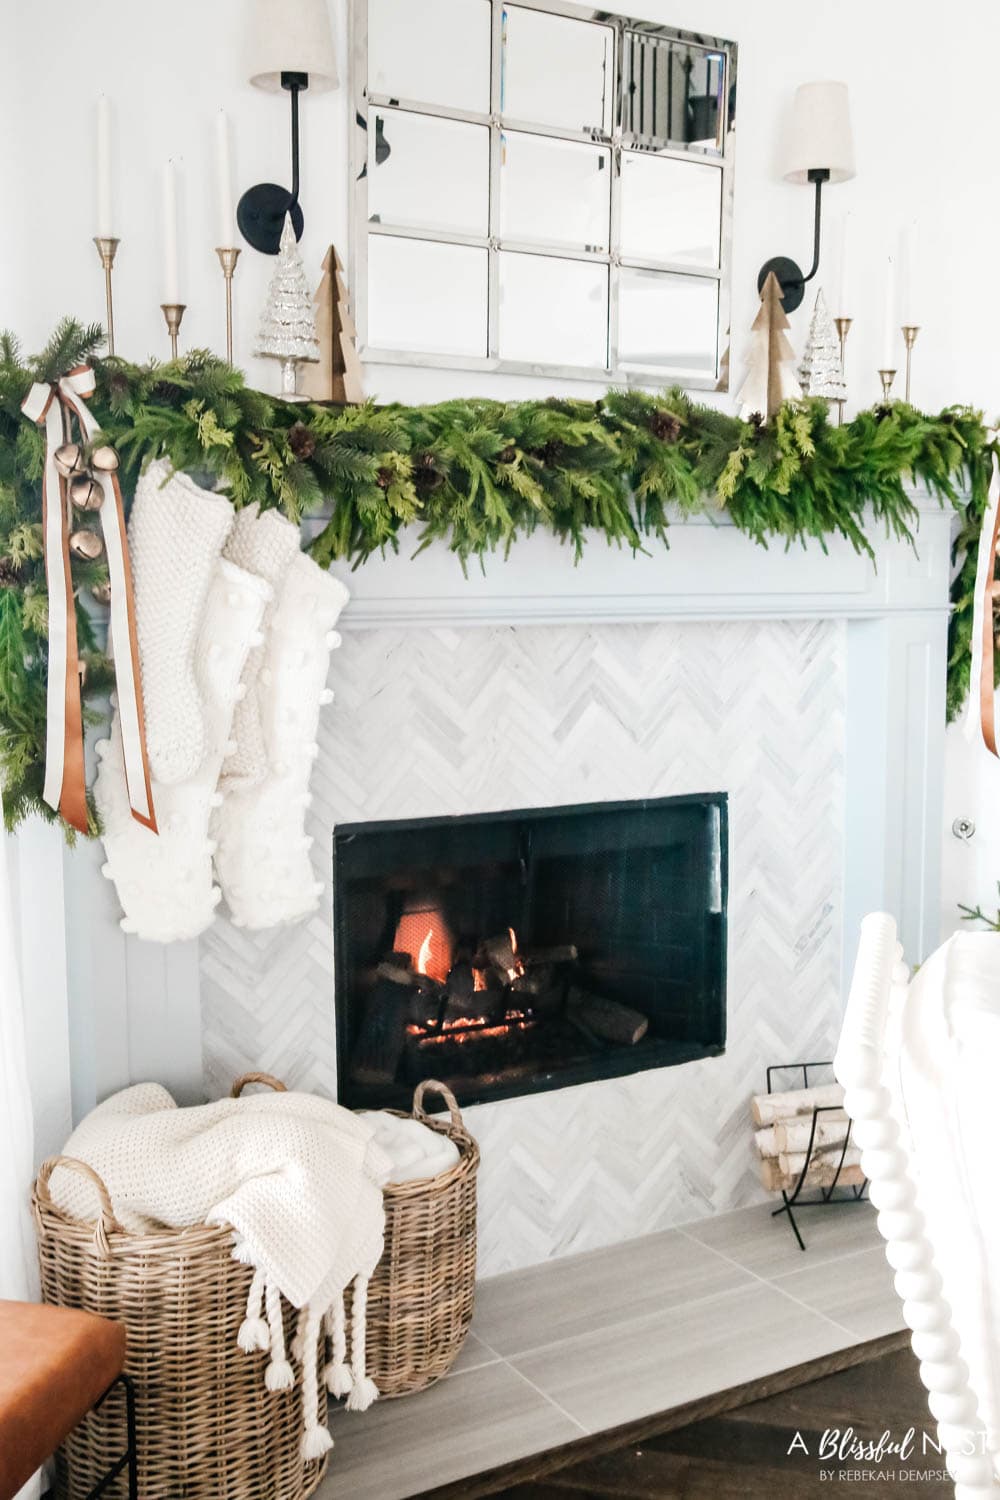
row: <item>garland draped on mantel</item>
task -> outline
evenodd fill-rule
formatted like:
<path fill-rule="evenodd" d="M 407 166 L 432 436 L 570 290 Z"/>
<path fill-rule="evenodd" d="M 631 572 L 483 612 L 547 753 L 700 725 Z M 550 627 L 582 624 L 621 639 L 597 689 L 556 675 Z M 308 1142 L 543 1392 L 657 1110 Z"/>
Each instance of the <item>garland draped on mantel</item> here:
<path fill-rule="evenodd" d="M 895 536 L 910 538 L 918 514 L 904 483 L 920 483 L 958 515 L 948 685 L 948 717 L 958 713 L 966 693 L 978 537 L 997 443 L 977 410 L 953 406 L 932 417 L 902 402 L 866 410 L 839 428 L 822 400 L 787 403 L 767 425 L 739 420 L 673 389 L 656 395 L 615 390 L 596 402 L 555 398 L 507 403 L 476 398 L 423 407 L 331 407 L 287 403 L 248 388 L 239 370 L 200 350 L 169 363 L 138 366 L 118 358 L 96 359 L 103 330 L 65 319 L 41 354 L 25 360 L 11 334 L 0 335 L 0 763 L 8 828 L 33 812 L 55 816 L 43 802 L 47 608 L 41 538 L 42 433 L 22 418 L 20 405 L 33 381 L 50 381 L 82 362 L 93 365 L 98 389 L 89 404 L 107 442 L 119 450 L 126 494 L 146 461 L 165 455 L 177 469 L 222 486 L 236 505 L 278 506 L 291 520 L 320 515 L 309 551 L 323 566 L 338 558 L 359 563 L 397 541 L 404 526 L 420 526 L 420 547 L 445 542 L 465 567 L 542 526 L 580 555 L 591 533 L 636 550 L 667 541 L 670 515 L 725 509 L 734 524 L 760 545 L 844 536 L 858 552 L 873 555 L 866 529 L 873 519 Z M 73 564 L 85 701 L 106 695 L 112 678 L 85 601 L 107 578 L 100 561 Z"/>

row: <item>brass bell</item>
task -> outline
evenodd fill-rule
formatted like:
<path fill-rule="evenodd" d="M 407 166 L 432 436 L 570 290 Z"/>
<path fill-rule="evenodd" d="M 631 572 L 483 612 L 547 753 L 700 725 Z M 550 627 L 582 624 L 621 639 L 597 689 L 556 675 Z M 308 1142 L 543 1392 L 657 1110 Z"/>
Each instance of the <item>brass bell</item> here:
<path fill-rule="evenodd" d="M 103 445 L 94 450 L 91 456 L 91 467 L 105 473 L 115 472 L 119 466 L 119 457 L 115 449 L 107 445 Z"/>
<path fill-rule="evenodd" d="M 64 477 L 70 477 L 85 472 L 86 467 L 81 445 L 74 442 L 67 442 L 62 444 L 55 450 L 54 460 L 58 473 Z"/>
<path fill-rule="evenodd" d="M 93 585 L 90 591 L 93 598 L 99 603 L 105 606 L 109 606 L 111 601 L 111 585 L 109 580 L 105 580 L 104 582 Z"/>
<path fill-rule="evenodd" d="M 94 561 L 100 557 L 104 550 L 104 545 L 100 536 L 92 530 L 83 528 L 71 534 L 69 541 L 69 548 L 75 557 L 84 561 Z"/>
<path fill-rule="evenodd" d="M 69 494 L 73 506 L 80 510 L 87 511 L 97 511 L 103 503 L 104 493 L 101 485 L 88 473 L 74 475 L 69 482 Z"/>

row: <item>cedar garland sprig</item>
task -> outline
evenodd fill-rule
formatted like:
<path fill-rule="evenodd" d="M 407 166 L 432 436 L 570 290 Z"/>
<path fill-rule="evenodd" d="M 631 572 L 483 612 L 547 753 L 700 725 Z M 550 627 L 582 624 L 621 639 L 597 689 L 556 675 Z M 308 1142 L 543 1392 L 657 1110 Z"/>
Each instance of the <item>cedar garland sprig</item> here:
<path fill-rule="evenodd" d="M 276 507 L 296 522 L 308 517 L 311 553 L 321 565 L 343 558 L 358 566 L 375 552 L 398 545 L 404 528 L 416 525 L 420 548 L 442 541 L 466 567 L 543 526 L 580 556 L 592 535 L 639 552 L 651 538 L 666 542 L 672 514 L 725 508 L 736 526 L 761 545 L 845 537 L 857 551 L 871 556 L 871 517 L 896 537 L 911 538 L 918 513 L 904 486 L 915 480 L 957 513 L 948 685 L 949 717 L 959 712 L 966 691 L 978 538 L 995 450 L 980 413 L 962 406 L 929 416 L 902 402 L 864 412 L 837 428 L 821 400 L 786 404 L 770 423 L 743 422 L 682 392 L 612 391 L 598 401 L 555 399 L 506 403 L 478 398 L 422 407 L 332 407 L 279 401 L 247 388 L 239 371 L 202 350 L 164 364 L 135 365 L 118 358 L 96 359 L 102 331 L 64 319 L 40 356 L 26 360 L 11 334 L 0 334 L 0 762 L 8 827 L 33 812 L 54 816 L 42 802 L 47 612 L 41 542 L 42 431 L 22 418 L 19 406 L 33 379 L 51 379 L 85 360 L 94 365 L 98 388 L 90 406 L 121 457 L 126 496 L 144 464 L 160 455 L 202 482 L 219 485 L 238 506 Z M 85 696 L 94 702 L 111 680 L 91 617 L 90 589 L 107 580 L 103 566 L 74 563 L 80 643 L 87 670 Z"/>

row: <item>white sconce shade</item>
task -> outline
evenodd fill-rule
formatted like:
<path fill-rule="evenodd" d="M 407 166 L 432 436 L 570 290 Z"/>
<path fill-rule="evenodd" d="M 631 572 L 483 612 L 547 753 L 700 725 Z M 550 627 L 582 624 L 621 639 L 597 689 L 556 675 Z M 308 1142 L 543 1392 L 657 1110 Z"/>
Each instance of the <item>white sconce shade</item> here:
<path fill-rule="evenodd" d="M 246 54 L 246 75 L 254 86 L 273 92 L 280 91 L 282 71 L 308 74 L 310 93 L 331 89 L 338 85 L 337 63 L 326 0 L 253 0 Z"/>
<path fill-rule="evenodd" d="M 849 108 L 847 85 L 840 82 L 824 81 L 799 85 L 794 99 L 784 175 L 787 180 L 803 184 L 808 183 L 810 170 L 828 170 L 830 183 L 841 183 L 855 176 L 854 150 Z"/>

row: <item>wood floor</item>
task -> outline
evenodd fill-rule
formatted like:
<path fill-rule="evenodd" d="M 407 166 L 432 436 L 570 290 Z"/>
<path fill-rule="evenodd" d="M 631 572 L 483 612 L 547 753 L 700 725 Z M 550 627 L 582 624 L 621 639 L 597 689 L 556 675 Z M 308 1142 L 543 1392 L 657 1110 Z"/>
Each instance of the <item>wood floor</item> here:
<path fill-rule="evenodd" d="M 922 1500 L 953 1500 L 954 1490 L 930 1441 L 936 1436 L 913 1354 L 906 1348 L 682 1428 L 650 1433 L 638 1442 L 634 1440 L 491 1492 L 515 1500 L 604 1500 L 608 1497 L 628 1497 L 632 1500 L 809 1500 L 813 1497 L 887 1495 L 904 1491 Z M 819 1457 L 824 1435 L 849 1430 L 861 1441 L 877 1443 L 885 1430 L 893 1442 L 901 1442 L 912 1428 L 912 1451 L 903 1458 L 891 1452 L 878 1459 Z M 545 1469 L 544 1455 L 538 1455 L 539 1470 Z"/>

